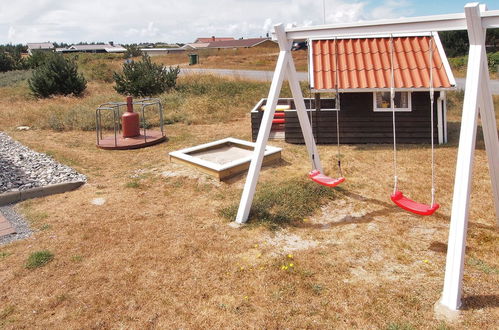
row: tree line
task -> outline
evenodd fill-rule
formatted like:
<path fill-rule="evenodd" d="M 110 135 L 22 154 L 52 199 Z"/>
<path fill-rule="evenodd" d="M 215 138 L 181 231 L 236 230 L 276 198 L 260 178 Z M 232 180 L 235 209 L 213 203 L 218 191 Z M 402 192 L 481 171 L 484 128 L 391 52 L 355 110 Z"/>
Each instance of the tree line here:
<path fill-rule="evenodd" d="M 445 32 L 438 32 L 446 54 L 449 58 L 464 56 L 468 54 L 469 44 L 468 36 L 467 31 L 449 31 Z M 486 36 L 486 42 L 485 42 L 488 53 L 495 53 L 499 51 L 499 29 L 488 29 Z"/>

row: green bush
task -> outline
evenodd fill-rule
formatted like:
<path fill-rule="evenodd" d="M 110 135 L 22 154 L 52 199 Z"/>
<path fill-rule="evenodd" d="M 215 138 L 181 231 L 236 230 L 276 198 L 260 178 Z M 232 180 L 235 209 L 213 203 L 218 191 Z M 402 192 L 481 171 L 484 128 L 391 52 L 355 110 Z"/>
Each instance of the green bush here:
<path fill-rule="evenodd" d="M 0 72 L 5 72 L 13 70 L 17 69 L 16 68 L 16 62 L 14 58 L 7 52 L 1 52 L 0 50 Z"/>
<path fill-rule="evenodd" d="M 175 87 L 177 78 L 180 71 L 179 67 L 171 67 L 167 69 L 161 65 L 152 63 L 150 57 L 145 54 L 139 62 L 132 61 L 123 64 L 123 73 L 121 74 L 114 72 L 114 79 L 116 83 L 115 90 L 119 93 L 125 95 L 131 95 L 137 97 L 151 96 L 160 94 L 169 90 Z"/>
<path fill-rule="evenodd" d="M 459 71 L 464 70 L 466 69 L 468 57 L 466 56 L 463 56 L 459 57 L 449 58 L 449 63 L 451 67 L 452 68 Z"/>
<path fill-rule="evenodd" d="M 494 52 L 496 53 L 491 53 L 487 54 L 488 56 L 488 63 L 490 72 L 498 72 L 499 70 L 499 52 Z"/>
<path fill-rule="evenodd" d="M 33 94 L 38 97 L 47 97 L 53 95 L 68 95 L 72 94 L 76 96 L 80 95 L 86 89 L 86 81 L 82 74 L 78 74 L 77 66 L 74 60 L 66 59 L 63 55 L 52 53 L 47 58 L 45 62 L 34 70 L 32 78 L 28 82 L 30 88 Z"/>
<path fill-rule="evenodd" d="M 27 261 L 25 265 L 26 268 L 31 269 L 37 268 L 43 266 L 53 260 L 54 256 L 50 251 L 46 250 L 41 250 L 43 251 L 38 251 L 33 253 L 29 256 Z"/>
<path fill-rule="evenodd" d="M 127 45 L 126 47 L 125 45 L 126 51 L 123 55 L 123 58 L 127 59 L 129 58 L 141 56 L 143 55 L 141 50 L 140 49 L 137 45 Z"/>

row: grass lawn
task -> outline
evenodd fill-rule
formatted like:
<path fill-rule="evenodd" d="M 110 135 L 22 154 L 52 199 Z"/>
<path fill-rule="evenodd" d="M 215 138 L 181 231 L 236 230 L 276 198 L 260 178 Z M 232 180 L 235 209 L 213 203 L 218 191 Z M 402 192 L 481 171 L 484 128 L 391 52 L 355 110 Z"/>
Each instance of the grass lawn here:
<path fill-rule="evenodd" d="M 499 231 L 496 224 L 483 138 L 478 136 L 464 280 L 464 308 L 460 320 L 453 325 L 434 318 L 433 305 L 439 298 L 442 288 L 459 127 L 459 94 L 452 95 L 454 105 L 449 114 L 450 144 L 437 147 L 437 199 L 441 206 L 435 216 L 423 218 L 401 211 L 388 199 L 392 188 L 392 145 L 366 145 L 342 146 L 343 168 L 347 181 L 332 192 L 314 188 L 305 177 L 310 168 L 304 146 L 272 141 L 272 145 L 283 147 L 282 162 L 262 170 L 256 200 L 271 206 L 268 218 L 251 220 L 247 226 L 235 230 L 223 215 L 238 203 L 245 178 L 242 174 L 223 184 L 194 170 L 168 161 L 168 152 L 230 136 L 250 140 L 250 108 L 260 98 L 266 96 L 268 84 L 202 77 L 196 80 L 179 81 L 180 90 L 161 97 L 170 123 L 166 128 L 168 142 L 144 149 L 127 151 L 106 151 L 95 148 L 95 132 L 91 131 L 94 109 L 100 102 L 122 99 L 104 82 L 92 81 L 84 98 L 59 97 L 38 101 L 29 97 L 25 85 L 17 83 L 0 89 L 0 129 L 35 150 L 47 153 L 88 176 L 88 184 L 73 192 L 22 202 L 15 207 L 29 219 L 35 232 L 31 238 L 0 247 L 0 327 L 13 328 L 214 328 L 366 328 L 409 329 L 492 328 L 499 323 Z M 427 145 L 400 146 L 399 167 L 400 188 L 416 200 L 428 201 L 430 193 L 430 151 Z M 326 171 L 334 175 L 336 146 L 318 146 Z M 28 257 L 38 251 L 50 251 L 51 259 L 37 267 L 26 268 Z M 17 125 L 35 126 L 31 131 L 15 131 Z M 90 203 L 94 198 L 105 198 L 106 204 L 99 206 Z"/>

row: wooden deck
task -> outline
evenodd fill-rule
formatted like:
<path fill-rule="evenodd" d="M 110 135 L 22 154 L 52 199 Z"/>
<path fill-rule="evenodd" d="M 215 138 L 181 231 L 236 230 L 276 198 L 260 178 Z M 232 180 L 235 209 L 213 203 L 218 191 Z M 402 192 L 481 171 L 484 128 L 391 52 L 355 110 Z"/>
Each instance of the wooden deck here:
<path fill-rule="evenodd" d="M 8 220 L 4 218 L 2 214 L 0 214 L 0 237 L 11 234 L 16 233 L 15 229 L 13 227 Z"/>

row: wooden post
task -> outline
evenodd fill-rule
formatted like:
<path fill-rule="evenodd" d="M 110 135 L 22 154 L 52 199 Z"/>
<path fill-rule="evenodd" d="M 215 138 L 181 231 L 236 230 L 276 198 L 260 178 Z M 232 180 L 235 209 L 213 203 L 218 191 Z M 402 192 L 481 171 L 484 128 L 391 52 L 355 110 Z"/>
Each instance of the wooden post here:
<path fill-rule="evenodd" d="M 283 24 L 275 25 L 275 30 L 278 36 L 278 41 L 280 49 L 278 60 L 270 88 L 266 106 L 260 126 L 254 150 L 247 177 L 241 198 L 237 215 L 235 221 L 240 224 L 247 221 L 257 184 L 266 146 L 269 136 L 273 119 L 279 96 L 290 55 L 291 44 L 286 40 Z"/>
<path fill-rule="evenodd" d="M 488 84 L 488 73 L 485 52 L 485 30 L 482 25 L 482 21 L 478 2 L 465 5 L 465 14 L 467 23 L 470 46 L 463 111 L 456 169 L 454 189 L 445 274 L 443 291 L 440 304 L 451 310 L 457 310 L 461 305 L 462 283 L 467 230 L 475 144 L 478 115 L 479 110 L 482 116 L 482 121 L 492 183 L 496 210 L 499 206 L 497 195 L 499 184 L 499 160 L 497 160 L 499 147 L 495 117 L 491 101 L 490 88 Z"/>
<path fill-rule="evenodd" d="M 322 171 L 322 167 L 306 112 L 306 108 L 291 53 L 292 40 L 287 39 L 283 24 L 275 25 L 275 31 L 280 49 L 277 65 L 274 74 L 267 102 L 267 106 L 263 116 L 258 135 L 254 152 L 241 198 L 237 215 L 235 221 L 240 224 L 247 221 L 254 196 L 265 149 L 268 139 L 274 114 L 285 73 L 289 82 L 300 124 L 309 156 L 316 169 Z"/>

